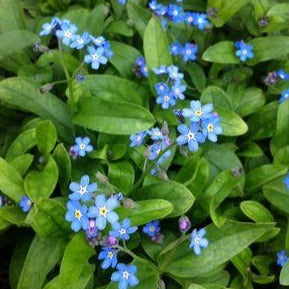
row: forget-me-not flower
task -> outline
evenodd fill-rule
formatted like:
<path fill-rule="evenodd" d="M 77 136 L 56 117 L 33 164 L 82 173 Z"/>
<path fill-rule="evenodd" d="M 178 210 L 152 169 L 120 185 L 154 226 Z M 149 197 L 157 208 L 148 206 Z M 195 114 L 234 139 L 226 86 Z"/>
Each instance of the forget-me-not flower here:
<path fill-rule="evenodd" d="M 62 23 L 60 25 L 60 29 L 57 30 L 56 33 L 57 38 L 62 39 L 62 43 L 68 46 L 70 45 L 73 38 L 77 32 L 78 29 L 76 25 L 72 24 L 68 21 L 62 21 Z"/>
<path fill-rule="evenodd" d="M 134 265 L 126 265 L 122 263 L 119 263 L 116 268 L 117 268 L 118 271 L 114 272 L 111 277 L 111 281 L 114 282 L 118 282 L 118 288 L 121 289 L 126 289 L 129 287 L 133 287 L 137 285 L 138 285 L 139 282 L 136 276 L 135 275 L 137 272 L 137 267 Z"/>
<path fill-rule="evenodd" d="M 211 113 L 213 110 L 213 105 L 210 103 L 206 104 L 202 106 L 201 102 L 199 101 L 191 101 L 190 104 L 190 108 L 187 108 L 183 109 L 183 116 L 190 119 L 191 122 L 199 122 L 199 121 L 204 119 L 210 117 Z"/>
<path fill-rule="evenodd" d="M 147 132 L 145 131 L 141 131 L 135 134 L 130 136 L 130 142 L 131 140 L 130 147 L 132 147 L 138 146 L 142 145 L 145 138 L 147 134 Z"/>
<path fill-rule="evenodd" d="M 173 84 L 172 88 L 172 92 L 174 96 L 177 99 L 181 99 L 182 101 L 185 97 L 184 93 L 186 90 L 186 85 L 185 85 L 179 80 L 178 80 Z"/>
<path fill-rule="evenodd" d="M 160 230 L 160 225 L 158 220 L 154 220 L 156 221 L 152 221 L 146 224 L 143 228 L 143 232 L 149 236 L 150 237 L 154 237 L 159 234 Z"/>
<path fill-rule="evenodd" d="M 210 23 L 207 18 L 207 15 L 203 13 L 196 13 L 194 19 L 194 25 L 197 27 L 201 30 L 203 30 L 208 27 Z"/>
<path fill-rule="evenodd" d="M 113 231 L 110 231 L 110 236 L 121 239 L 122 240 L 129 240 L 131 234 L 135 233 L 137 231 L 137 227 L 135 226 L 131 226 L 131 222 L 130 219 L 126 218 L 121 222 L 120 223 L 118 222 L 112 223 L 112 225 Z"/>
<path fill-rule="evenodd" d="M 253 46 L 249 44 L 247 44 L 242 40 L 240 41 L 235 42 L 235 46 L 237 49 L 235 53 L 237 57 L 239 57 L 242 62 L 244 62 L 248 59 L 252 59 L 254 56 L 253 50 Z"/>
<path fill-rule="evenodd" d="M 57 25 L 60 24 L 61 24 L 61 20 L 59 18 L 55 17 L 53 17 L 50 23 L 47 23 L 43 24 L 42 29 L 42 31 L 38 34 L 41 36 L 48 35 L 53 32 Z"/>
<path fill-rule="evenodd" d="M 89 220 L 87 216 L 87 207 L 83 205 L 82 207 L 78 201 L 68 201 L 67 204 L 67 208 L 68 210 L 65 216 L 65 219 L 70 222 L 71 222 L 71 229 L 76 232 L 77 232 L 81 229 L 86 230 L 89 226 Z"/>
<path fill-rule="evenodd" d="M 288 257 L 286 253 L 286 250 L 282 250 L 278 252 L 277 255 L 277 265 L 281 266 L 282 267 L 287 263 L 288 259 Z"/>
<path fill-rule="evenodd" d="M 92 67 L 92 68 L 96 70 L 99 69 L 100 64 L 106 64 L 108 61 L 107 57 L 104 54 L 104 48 L 100 47 L 96 48 L 93 46 L 89 46 L 87 49 L 87 50 L 89 54 L 85 55 L 84 62 L 86 63 L 90 63 Z"/>
<path fill-rule="evenodd" d="M 73 152 L 82 157 L 84 157 L 89 151 L 90 153 L 93 149 L 92 145 L 90 143 L 90 138 L 86 137 L 82 138 L 83 137 L 76 137 L 75 141 L 76 143 L 73 147 Z"/>
<path fill-rule="evenodd" d="M 31 209 L 32 203 L 32 202 L 29 197 L 25 195 L 26 196 L 23 196 L 19 204 L 19 205 L 23 212 L 27 212 Z"/>
<path fill-rule="evenodd" d="M 181 23 L 184 19 L 184 12 L 182 6 L 177 5 L 173 4 L 169 4 L 167 12 L 167 14 L 171 21 L 175 23 Z"/>
<path fill-rule="evenodd" d="M 117 252 L 114 248 L 108 247 L 104 247 L 100 253 L 99 252 L 98 259 L 100 260 L 104 260 L 101 266 L 103 268 L 101 269 L 106 269 L 110 267 L 114 268 L 117 264 L 118 261 L 117 256 Z"/>
<path fill-rule="evenodd" d="M 221 134 L 222 134 L 222 128 L 220 124 L 220 120 L 218 116 L 216 115 L 212 115 L 211 117 L 203 120 L 202 123 L 203 133 L 210 141 L 215 142 L 217 141 L 217 136 Z"/>
<path fill-rule="evenodd" d="M 81 200 L 85 202 L 89 201 L 93 195 L 91 194 L 97 190 L 97 184 L 95 183 L 89 184 L 89 176 L 87 175 L 83 175 L 85 176 L 82 176 L 80 183 L 78 183 L 74 182 L 70 183 L 69 188 L 73 193 L 69 195 L 69 198 L 72 200 Z"/>
<path fill-rule="evenodd" d="M 203 248 L 207 248 L 209 244 L 208 240 L 205 238 L 204 237 L 206 233 L 206 230 L 203 228 L 198 231 L 195 228 L 191 234 L 190 239 L 190 248 L 192 248 L 197 256 L 201 254 L 201 249 Z"/>
<path fill-rule="evenodd" d="M 88 44 L 91 40 L 89 33 L 85 32 L 81 35 L 74 35 L 72 38 L 72 43 L 70 45 L 71 48 L 75 48 L 79 50 L 83 48 L 84 48 L 84 46 Z"/>
<path fill-rule="evenodd" d="M 183 60 L 186 62 L 193 60 L 196 60 L 196 55 L 198 51 L 198 46 L 195 44 L 190 43 L 186 43 L 182 51 Z"/>

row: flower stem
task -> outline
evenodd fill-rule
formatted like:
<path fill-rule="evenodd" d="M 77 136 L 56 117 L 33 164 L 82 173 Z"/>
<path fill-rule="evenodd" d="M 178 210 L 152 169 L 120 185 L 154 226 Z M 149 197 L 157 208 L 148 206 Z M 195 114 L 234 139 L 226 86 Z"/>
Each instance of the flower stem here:
<path fill-rule="evenodd" d="M 126 253 L 132 257 L 133 258 L 138 258 L 138 256 L 132 252 L 132 251 L 125 247 L 123 247 L 119 245 L 118 244 L 117 248 L 122 251 Z"/>

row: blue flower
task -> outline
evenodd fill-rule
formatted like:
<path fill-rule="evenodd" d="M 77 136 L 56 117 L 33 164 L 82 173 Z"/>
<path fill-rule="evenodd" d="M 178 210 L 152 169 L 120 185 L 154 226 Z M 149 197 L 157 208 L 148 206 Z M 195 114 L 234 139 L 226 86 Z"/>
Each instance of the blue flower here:
<path fill-rule="evenodd" d="M 61 20 L 59 18 L 55 17 L 53 17 L 50 23 L 47 23 L 43 24 L 42 29 L 42 31 L 38 34 L 41 36 L 48 35 L 53 32 L 57 25 L 60 24 L 61 24 Z"/>
<path fill-rule="evenodd" d="M 98 235 L 98 231 L 96 226 L 95 221 L 94 219 L 90 219 L 89 221 L 89 225 L 87 229 L 86 230 L 86 236 L 89 238 L 93 238 L 97 236 Z"/>
<path fill-rule="evenodd" d="M 198 121 L 203 120 L 206 118 L 210 117 L 213 110 L 213 105 L 210 103 L 206 104 L 203 106 L 202 106 L 200 101 L 191 101 L 190 104 L 190 108 L 187 108 L 183 109 L 183 116 L 190 119 L 191 122 L 200 122 Z"/>
<path fill-rule="evenodd" d="M 136 266 L 132 265 L 126 265 L 122 263 L 119 263 L 116 268 L 117 268 L 118 271 L 113 273 L 111 277 L 111 281 L 114 282 L 119 282 L 118 287 L 120 289 L 126 289 L 129 287 L 133 287 L 137 285 L 138 285 L 139 282 L 136 276 L 134 275 L 137 273 L 137 269 Z"/>
<path fill-rule="evenodd" d="M 159 221 L 157 220 L 150 222 L 146 224 L 143 228 L 143 232 L 149 236 L 150 237 L 154 237 L 159 234 L 160 230 L 160 228 Z"/>
<path fill-rule="evenodd" d="M 113 52 L 111 49 L 111 45 L 109 41 L 105 41 L 103 45 L 102 46 L 104 50 L 104 56 L 109 59 L 113 56 L 114 53 Z"/>
<path fill-rule="evenodd" d="M 277 75 L 281 80 L 285 80 L 285 81 L 289 80 L 289 74 L 288 74 L 283 70 L 281 69 L 277 71 Z"/>
<path fill-rule="evenodd" d="M 87 55 L 85 55 L 84 62 L 87 63 L 91 63 L 92 68 L 98 71 L 100 64 L 106 64 L 108 60 L 106 56 L 104 54 L 104 48 L 100 47 L 99 46 L 96 50 L 94 46 L 89 46 L 87 49 L 89 54 Z"/>
<path fill-rule="evenodd" d="M 181 44 L 180 43 L 176 41 L 177 42 L 172 43 L 170 46 L 170 51 L 173 56 L 176 56 L 182 53 L 183 48 Z"/>
<path fill-rule="evenodd" d="M 167 70 L 167 71 L 169 75 L 170 79 L 174 80 L 178 80 L 183 79 L 184 75 L 181 73 L 179 73 L 179 68 L 176 66 L 172 65 L 168 67 Z"/>
<path fill-rule="evenodd" d="M 3 196 L 0 195 L 0 209 L 4 204 L 4 200 Z"/>
<path fill-rule="evenodd" d="M 169 4 L 167 12 L 167 14 L 171 21 L 173 21 L 175 23 L 181 23 L 184 19 L 184 12 L 182 6 L 177 5 L 173 4 Z"/>
<path fill-rule="evenodd" d="M 19 205 L 23 212 L 27 212 L 31 209 L 32 203 L 32 202 L 29 197 L 25 195 L 26 196 L 23 196 L 19 204 Z"/>
<path fill-rule="evenodd" d="M 155 0 L 151 0 L 153 1 L 149 2 L 149 8 L 158 16 L 164 16 L 167 12 L 167 6 L 163 5 L 164 4 L 160 4 Z"/>
<path fill-rule="evenodd" d="M 196 44 L 188 43 L 186 44 L 185 45 L 185 46 L 182 51 L 183 59 L 186 62 L 192 60 L 196 60 L 196 55 L 198 51 L 198 46 Z"/>
<path fill-rule="evenodd" d="M 139 71 L 141 75 L 147 77 L 148 77 L 148 70 L 144 57 L 140 56 L 139 58 L 138 56 L 135 62 L 135 66 L 140 70 L 136 71 L 138 73 Z M 138 77 L 138 74 L 137 75 Z"/>
<path fill-rule="evenodd" d="M 71 48 L 75 48 L 79 50 L 81 49 L 91 41 L 91 39 L 89 33 L 85 32 L 81 35 L 74 35 L 72 38 L 72 43 L 70 45 Z"/>
<path fill-rule="evenodd" d="M 147 132 L 145 131 L 141 131 L 136 134 L 130 136 L 130 138 L 131 142 L 130 147 L 133 147 L 142 145 L 145 138 L 147 134 Z"/>
<path fill-rule="evenodd" d="M 60 26 L 60 29 L 57 30 L 56 33 L 57 38 L 62 39 L 62 43 L 68 46 L 70 45 L 73 38 L 77 32 L 78 29 L 76 25 L 72 24 L 68 21 L 63 21 Z"/>
<path fill-rule="evenodd" d="M 189 25 L 194 25 L 195 21 L 196 18 L 197 20 L 198 14 L 199 13 L 191 12 L 186 12 L 184 16 L 184 18 L 185 22 Z"/>
<path fill-rule="evenodd" d="M 186 91 L 186 85 L 182 84 L 183 83 L 179 80 L 177 80 L 172 87 L 172 92 L 173 94 L 176 99 L 181 99 L 182 101 L 185 97 L 183 93 Z"/>
<path fill-rule="evenodd" d="M 78 201 L 68 201 L 67 204 L 67 208 L 68 210 L 65 216 L 65 219 L 69 222 L 71 222 L 71 229 L 76 232 L 78 232 L 81 228 L 84 230 L 88 229 L 89 224 L 89 220 L 87 216 L 87 207 L 83 205 L 82 207 Z"/>
<path fill-rule="evenodd" d="M 167 73 L 167 67 L 164 65 L 163 65 L 158 68 L 154 68 L 152 69 L 155 74 L 158 75 L 164 74 Z"/>
<path fill-rule="evenodd" d="M 283 182 L 286 186 L 288 190 L 289 188 L 289 172 L 284 179 Z"/>
<path fill-rule="evenodd" d="M 119 206 L 119 202 L 117 198 L 113 196 L 108 199 L 107 200 L 105 196 L 106 195 L 102 194 L 96 197 L 95 202 L 95 206 L 92 206 L 89 208 L 87 216 L 90 218 L 96 218 L 96 225 L 99 230 L 104 230 L 106 226 L 107 221 L 111 223 L 118 221 L 119 217 L 113 210 L 117 207 Z"/>
<path fill-rule="evenodd" d="M 131 223 L 130 219 L 126 218 L 122 221 L 122 223 L 117 222 L 113 223 L 112 224 L 113 231 L 110 231 L 110 236 L 121 239 L 122 240 L 129 240 L 130 236 L 129 235 L 134 233 L 137 231 L 137 227 L 136 226 L 132 226 L 131 228 Z"/>
<path fill-rule="evenodd" d="M 160 104 L 163 109 L 168 109 L 170 107 L 175 105 L 176 104 L 176 100 L 173 94 L 174 93 L 168 92 L 158 96 L 156 100 L 157 103 Z"/>
<path fill-rule="evenodd" d="M 152 140 L 163 140 L 164 138 L 164 136 L 159 128 L 152 128 L 152 129 L 148 131 L 148 133 L 151 137 Z"/>
<path fill-rule="evenodd" d="M 92 151 L 93 149 L 92 145 L 90 145 L 90 138 L 86 137 L 82 138 L 83 137 L 76 137 L 75 141 L 76 143 L 73 147 L 73 151 L 78 155 L 82 157 L 84 157 L 86 154 L 87 153 Z"/>
<path fill-rule="evenodd" d="M 146 64 L 144 64 L 140 66 L 140 70 L 143 76 L 148 77 L 148 68 Z"/>
<path fill-rule="evenodd" d="M 128 0 L 118 0 L 118 3 L 122 4 L 120 5 L 125 5 L 127 1 Z"/>
<path fill-rule="evenodd" d="M 197 231 L 195 228 L 191 234 L 190 239 L 190 248 L 192 248 L 197 256 L 201 254 L 201 249 L 203 248 L 207 248 L 209 244 L 208 240 L 205 238 L 204 237 L 206 233 L 206 231 L 204 228 Z"/>
<path fill-rule="evenodd" d="M 72 200 L 76 201 L 81 200 L 85 202 L 89 201 L 93 195 L 91 194 L 97 190 L 97 184 L 95 183 L 89 184 L 89 176 L 85 175 L 81 178 L 80 184 L 79 184 L 75 182 L 70 183 L 69 188 L 73 193 L 69 195 L 69 198 Z"/>
<path fill-rule="evenodd" d="M 157 163 L 159 165 L 163 163 L 166 159 L 170 157 L 172 153 L 171 150 L 166 151 L 158 160 Z"/>
<path fill-rule="evenodd" d="M 205 141 L 205 137 L 203 133 L 199 132 L 199 127 L 198 123 L 192 122 L 194 123 L 191 123 L 190 127 L 188 127 L 184 124 L 178 125 L 177 129 L 181 134 L 176 140 L 179 145 L 183 145 L 188 144 L 189 150 L 193 152 L 197 151 L 199 146 L 198 144 L 200 143 L 204 143 Z"/>
<path fill-rule="evenodd" d="M 203 120 L 202 125 L 203 130 L 202 130 L 205 137 L 208 137 L 209 140 L 213 142 L 216 142 L 217 140 L 217 135 L 223 134 L 222 133 L 222 128 L 220 125 L 220 120 L 218 116 L 213 115 L 213 116 L 207 119 Z"/>
<path fill-rule="evenodd" d="M 237 57 L 239 57 L 242 62 L 245 62 L 248 58 L 251 59 L 254 57 L 253 48 L 253 46 L 248 44 L 247 44 L 242 40 L 243 41 L 239 41 L 235 42 L 235 46 L 237 49 L 235 53 Z"/>
<path fill-rule="evenodd" d="M 93 43 L 94 44 L 99 47 L 99 46 L 103 46 L 106 41 L 106 39 L 102 36 L 94 37 L 90 35 L 91 40 Z"/>
<path fill-rule="evenodd" d="M 210 23 L 207 18 L 207 15 L 203 13 L 196 13 L 194 19 L 194 25 L 196 26 L 201 30 L 203 30 L 208 27 Z"/>
<path fill-rule="evenodd" d="M 288 99 L 289 97 L 289 89 L 287 89 L 283 91 L 279 100 L 280 104 L 281 103 Z"/>
<path fill-rule="evenodd" d="M 110 247 L 104 247 L 101 252 L 100 252 L 98 256 L 98 260 L 104 260 L 101 266 L 103 268 L 101 269 L 106 269 L 110 267 L 114 268 L 117 264 L 118 261 L 117 256 L 117 251 L 114 249 Z"/>
<path fill-rule="evenodd" d="M 277 265 L 281 266 L 281 267 L 285 266 L 286 262 L 287 264 L 288 258 L 288 257 L 285 250 L 282 250 L 278 252 L 277 255 Z"/>

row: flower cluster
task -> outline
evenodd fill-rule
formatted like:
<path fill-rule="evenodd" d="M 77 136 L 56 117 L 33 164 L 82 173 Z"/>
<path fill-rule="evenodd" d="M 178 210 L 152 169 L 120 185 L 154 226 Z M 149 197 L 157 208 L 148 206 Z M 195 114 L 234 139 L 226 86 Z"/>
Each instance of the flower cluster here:
<path fill-rule="evenodd" d="M 137 57 L 133 70 L 135 74 L 138 78 L 144 77 L 148 77 L 148 70 L 144 57 L 140 56 L 141 57 Z"/>
<path fill-rule="evenodd" d="M 277 265 L 281 266 L 281 267 L 285 266 L 285 265 L 289 259 L 286 253 L 286 250 L 282 250 L 278 252 L 277 255 Z"/>
<path fill-rule="evenodd" d="M 190 43 L 186 43 L 183 47 L 179 42 L 175 42 L 170 45 L 170 51 L 173 56 L 182 56 L 183 61 L 186 62 L 190 61 L 194 61 L 198 58 L 197 57 L 196 55 L 198 51 L 198 47 L 196 44 Z"/>
<path fill-rule="evenodd" d="M 252 59 L 254 56 L 253 50 L 253 46 L 249 44 L 247 44 L 242 40 L 240 41 L 236 41 L 235 44 L 236 51 L 235 54 L 242 62 L 244 62 L 248 59 Z"/>
<path fill-rule="evenodd" d="M 57 39 L 65 45 L 75 49 L 80 50 L 85 48 L 88 54 L 85 55 L 84 60 L 85 63 L 91 64 L 91 67 L 96 70 L 100 68 L 100 64 L 106 64 L 113 55 L 110 44 L 103 36 L 94 37 L 87 32 L 83 32 L 81 35 L 77 34 L 78 29 L 76 25 L 72 23 L 68 20 L 62 20 L 56 17 L 53 17 L 50 23 L 45 23 L 42 27 L 42 31 L 40 32 L 40 36 L 48 35 L 51 34 L 57 37 Z"/>
<path fill-rule="evenodd" d="M 203 30 L 209 27 L 210 23 L 208 19 L 206 14 L 202 13 L 192 12 L 185 12 L 182 6 L 182 1 L 175 1 L 178 3 L 171 3 L 167 6 L 159 3 L 158 2 L 157 0 L 151 0 L 149 3 L 149 8 L 159 17 L 163 17 L 162 22 L 164 27 L 166 24 L 168 19 L 169 20 L 177 24 L 180 23 L 185 23 L 189 25 L 190 26 L 196 27 L 201 30 Z"/>
<path fill-rule="evenodd" d="M 93 149 L 93 147 L 90 143 L 90 138 L 88 137 L 83 137 L 85 138 L 80 137 L 76 137 L 74 145 L 70 147 L 69 152 L 69 153 L 74 159 L 78 157 L 79 156 L 81 157 L 85 157 L 87 153 L 91 152 Z"/>
<path fill-rule="evenodd" d="M 171 156 L 172 152 L 168 148 L 171 143 L 169 136 L 169 132 L 168 128 L 165 124 L 162 129 L 157 128 L 153 128 L 147 131 L 141 131 L 138 133 L 130 136 L 131 143 L 130 146 L 133 147 L 139 146 L 143 144 L 147 136 L 151 136 L 146 145 L 147 147 L 145 154 L 145 157 L 149 160 L 156 160 L 157 158 L 156 167 L 150 173 L 154 175 L 158 171 L 159 167 L 167 158 Z"/>
<path fill-rule="evenodd" d="M 162 109 L 167 109 L 175 105 L 178 99 L 183 100 L 185 97 L 184 93 L 186 90 L 186 86 L 183 81 L 184 75 L 179 72 L 179 67 L 172 65 L 170 66 L 162 66 L 158 68 L 154 68 L 153 71 L 154 73 L 163 77 L 163 80 L 155 85 L 157 96 L 156 102 L 161 105 Z"/>
<path fill-rule="evenodd" d="M 187 126 L 184 119 L 183 123 L 178 126 L 177 129 L 179 131 L 180 135 L 176 140 L 179 145 L 188 145 L 189 150 L 193 152 L 197 151 L 200 143 L 204 143 L 207 137 L 211 142 L 216 142 L 218 135 L 222 134 L 222 129 L 220 123 L 220 118 L 217 113 L 213 112 L 213 104 L 209 103 L 202 106 L 201 101 L 191 101 L 190 108 L 186 108 L 181 111 L 177 111 L 176 113 L 184 118 L 188 118 L 190 124 Z"/>

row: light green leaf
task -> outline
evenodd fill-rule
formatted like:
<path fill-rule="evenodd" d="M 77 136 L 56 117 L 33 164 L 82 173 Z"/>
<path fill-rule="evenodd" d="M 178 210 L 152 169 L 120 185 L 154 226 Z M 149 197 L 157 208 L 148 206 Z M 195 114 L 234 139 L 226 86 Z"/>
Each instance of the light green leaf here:
<path fill-rule="evenodd" d="M 15 225 L 19 225 L 25 220 L 26 216 L 27 215 L 23 212 L 21 210 L 19 207 L 12 205 L 14 206 L 4 206 L 0 208 L 0 217 L 7 221 L 8 222 Z"/>
<path fill-rule="evenodd" d="M 36 129 L 36 133 L 37 145 L 39 149 L 40 152 L 45 155 L 49 153 L 54 147 L 57 139 L 57 134 L 56 129 L 52 122 L 50 121 L 45 121 L 37 125 Z"/>
<path fill-rule="evenodd" d="M 25 175 L 25 174 L 31 165 L 33 161 L 33 155 L 29 154 L 22 154 L 24 155 L 20 155 L 14 159 L 10 163 L 18 172 L 21 176 Z"/>
<path fill-rule="evenodd" d="M 288 286 L 289 284 L 289 262 L 286 262 L 285 266 L 282 269 L 280 275 L 280 284 L 284 286 Z"/>

